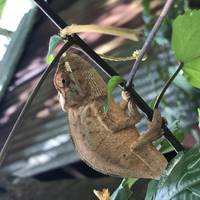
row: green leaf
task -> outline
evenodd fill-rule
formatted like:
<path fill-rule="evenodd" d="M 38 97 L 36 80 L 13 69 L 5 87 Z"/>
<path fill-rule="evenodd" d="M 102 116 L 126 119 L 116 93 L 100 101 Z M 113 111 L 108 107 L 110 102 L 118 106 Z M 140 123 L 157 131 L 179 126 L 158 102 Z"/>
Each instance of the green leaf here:
<path fill-rule="evenodd" d="M 108 112 L 109 108 L 109 104 L 110 98 L 112 95 L 113 91 L 118 85 L 119 84 L 125 81 L 124 80 L 122 77 L 118 76 L 112 76 L 110 80 L 108 81 L 107 86 L 107 96 L 105 100 L 104 101 L 104 107 L 103 105 L 104 112 Z"/>
<path fill-rule="evenodd" d="M 145 200 L 152 200 L 153 197 L 156 191 L 158 183 L 158 180 L 153 180 L 149 182 L 146 194 Z"/>
<path fill-rule="evenodd" d="M 2 16 L 3 10 L 6 4 L 6 1 L 8 0 L 0 0 L 0 18 Z"/>
<path fill-rule="evenodd" d="M 167 153 L 173 151 L 174 149 L 166 140 L 161 138 L 161 139 L 156 140 L 153 144 L 158 148 L 160 152 L 164 154 L 165 153 Z M 175 120 L 174 123 L 169 126 L 169 128 L 172 132 L 173 134 L 179 142 L 182 142 L 184 138 L 184 133 L 179 125 L 179 121 L 177 120 Z"/>
<path fill-rule="evenodd" d="M 179 16 L 175 19 L 173 23 L 172 44 L 172 48 L 174 51 L 177 59 L 185 63 L 197 58 L 200 57 L 200 50 L 199 46 L 200 42 L 200 20 L 199 22 L 200 16 L 200 11 L 198 10 L 190 10 L 186 12 L 185 13 L 185 14 Z"/>
<path fill-rule="evenodd" d="M 134 178 L 124 178 L 119 186 L 113 193 L 114 194 L 112 194 L 110 199 L 113 200 L 128 200 L 132 194 L 131 187 L 132 189 L 132 187 L 138 179 Z"/>
<path fill-rule="evenodd" d="M 157 95 L 154 99 L 153 98 L 149 104 L 150 108 L 153 109 L 156 101 L 157 99 Z"/>
<path fill-rule="evenodd" d="M 195 200 L 200 199 L 200 145 L 196 145 L 191 149 L 187 151 L 183 152 L 180 152 L 170 163 L 165 173 L 161 178 L 158 183 L 156 190 L 157 190 L 153 198 L 153 200 L 180 200 L 184 199 L 191 200 Z"/>
<path fill-rule="evenodd" d="M 57 46 L 58 44 L 62 42 L 62 38 L 58 35 L 55 35 L 51 36 L 49 43 L 49 46 L 47 56 L 47 63 L 50 64 L 51 64 L 52 60 L 54 59 L 53 52 Z"/>
<path fill-rule="evenodd" d="M 174 21 L 173 23 L 172 42 L 172 48 L 175 54 L 176 58 L 180 61 L 184 63 L 183 74 L 187 80 L 191 85 L 195 87 L 200 88 L 200 51 L 199 44 L 200 46 L 200 10 L 189 10 L 183 15 L 178 16 Z"/>
<path fill-rule="evenodd" d="M 103 109 L 104 113 L 107 113 L 109 110 L 109 103 L 108 96 L 106 96 L 106 98 L 104 100 L 104 104 Z"/>
<path fill-rule="evenodd" d="M 198 116 L 199 128 L 200 126 L 200 108 L 198 108 Z"/>
<path fill-rule="evenodd" d="M 112 76 L 110 80 L 108 82 L 107 87 L 108 97 L 112 96 L 113 91 L 118 85 L 119 84 L 125 81 L 124 80 L 122 77 L 118 76 Z"/>
<path fill-rule="evenodd" d="M 47 64 L 51 64 L 54 58 L 54 57 L 51 53 L 48 57 L 47 55 Z"/>
<path fill-rule="evenodd" d="M 183 69 L 184 75 L 186 79 L 191 85 L 195 87 L 200 88 L 200 57 L 197 59 L 195 59 L 191 61 L 184 64 L 184 68 Z M 200 24 L 199 25 L 200 27 Z"/>
<path fill-rule="evenodd" d="M 150 0 L 142 0 L 143 10 L 143 18 L 146 24 L 149 23 L 150 23 L 151 19 L 150 6 Z"/>

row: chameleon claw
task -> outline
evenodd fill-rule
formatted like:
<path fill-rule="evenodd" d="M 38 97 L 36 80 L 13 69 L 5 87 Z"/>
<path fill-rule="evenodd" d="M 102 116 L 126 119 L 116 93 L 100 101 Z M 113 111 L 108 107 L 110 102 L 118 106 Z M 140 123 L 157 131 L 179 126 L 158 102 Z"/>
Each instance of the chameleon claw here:
<path fill-rule="evenodd" d="M 122 97 L 127 103 L 130 99 L 130 93 L 127 91 L 122 91 L 121 94 Z"/>

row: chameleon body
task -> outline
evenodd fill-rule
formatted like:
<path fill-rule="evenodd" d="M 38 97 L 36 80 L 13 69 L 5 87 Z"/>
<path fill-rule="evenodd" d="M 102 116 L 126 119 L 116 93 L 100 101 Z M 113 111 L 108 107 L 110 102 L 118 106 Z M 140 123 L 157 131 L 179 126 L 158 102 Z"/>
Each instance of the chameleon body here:
<path fill-rule="evenodd" d="M 94 68 L 86 61 L 76 54 L 70 52 L 63 54 L 58 65 L 54 78 L 54 84 L 58 92 L 62 109 L 68 113 L 68 117 L 71 137 L 75 147 L 83 161 L 96 170 L 106 174 L 123 177 L 154 178 L 158 178 L 161 174 L 166 166 L 167 162 L 163 155 L 151 144 L 153 140 L 161 136 L 161 129 L 162 119 L 158 111 L 154 112 L 153 120 L 145 135 L 140 136 L 140 135 L 136 127 L 134 126 L 138 121 L 137 113 L 133 110 L 131 117 L 126 110 L 127 101 L 122 100 L 121 104 L 116 103 L 113 98 L 110 101 L 109 106 L 109 110 L 107 113 L 103 112 L 103 108 L 104 100 L 107 94 L 106 84 L 104 81 Z"/>

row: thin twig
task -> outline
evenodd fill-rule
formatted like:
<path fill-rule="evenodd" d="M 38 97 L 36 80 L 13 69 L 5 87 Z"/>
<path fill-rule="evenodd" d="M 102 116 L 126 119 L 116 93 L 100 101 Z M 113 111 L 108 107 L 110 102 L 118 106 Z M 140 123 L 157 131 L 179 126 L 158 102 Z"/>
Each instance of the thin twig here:
<path fill-rule="evenodd" d="M 128 80 L 126 84 L 126 88 L 129 88 L 131 85 L 135 75 L 138 69 L 143 57 L 151 44 L 162 23 L 169 11 L 175 1 L 176 0 L 167 0 L 160 14 L 160 15 L 157 20 L 148 36 L 141 50 L 140 56 L 136 60 L 132 68 L 130 73 L 129 74 Z"/>
<path fill-rule="evenodd" d="M 176 77 L 180 71 L 183 67 L 184 64 L 182 63 L 180 63 L 177 69 L 173 75 L 166 83 L 158 96 L 154 105 L 154 109 L 158 108 L 159 104 L 160 104 L 161 100 L 165 93 L 168 88 L 172 82 Z"/>
<path fill-rule="evenodd" d="M 0 153 L 0 166 L 1 166 L 4 160 L 9 148 L 11 143 L 14 136 L 14 134 L 16 130 L 21 124 L 23 120 L 24 116 L 30 107 L 33 100 L 41 86 L 44 81 L 48 75 L 49 73 L 57 63 L 62 55 L 67 49 L 71 47 L 72 43 L 73 42 L 67 42 L 58 53 L 55 58 L 49 66 L 45 71 L 41 77 L 39 81 L 33 90 L 31 94 L 23 107 L 23 108 L 12 129 L 2 149 Z"/>

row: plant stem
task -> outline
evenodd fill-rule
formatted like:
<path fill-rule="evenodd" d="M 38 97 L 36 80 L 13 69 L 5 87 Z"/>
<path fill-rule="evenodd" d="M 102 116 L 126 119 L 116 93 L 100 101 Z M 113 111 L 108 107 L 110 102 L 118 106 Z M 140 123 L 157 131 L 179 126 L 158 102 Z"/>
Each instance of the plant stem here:
<path fill-rule="evenodd" d="M 182 63 L 180 63 L 177 69 L 173 75 L 166 83 L 158 96 L 154 105 L 154 109 L 157 109 L 162 99 L 162 98 L 164 95 L 166 91 L 171 84 L 172 82 L 176 77 L 180 71 L 183 67 L 185 65 Z"/>
<path fill-rule="evenodd" d="M 26 113 L 30 107 L 32 102 L 34 99 L 36 95 L 42 84 L 48 75 L 49 73 L 58 62 L 63 53 L 69 48 L 70 48 L 73 43 L 71 42 L 67 42 L 58 53 L 55 58 L 52 62 L 44 72 L 39 81 L 35 87 L 32 92 L 22 109 L 22 110 L 15 123 L 0 153 L 0 166 L 1 166 L 4 160 L 9 148 L 11 143 L 14 136 L 14 134 L 16 130 L 21 124 L 23 120 Z"/>
<path fill-rule="evenodd" d="M 2 35 L 7 37 L 11 37 L 11 36 L 13 32 L 6 29 L 0 28 L 0 35 Z"/>
<path fill-rule="evenodd" d="M 142 33 L 138 30 L 129 29 L 125 28 L 122 28 L 110 26 L 103 26 L 91 24 L 92 25 L 79 25 L 73 24 L 71 25 L 66 27 L 60 31 L 60 35 L 63 37 L 65 37 L 67 35 L 71 35 L 75 33 L 87 32 L 100 33 L 110 35 L 118 36 L 123 37 L 127 39 L 135 41 L 139 41 L 139 37 L 141 34 Z"/>
<path fill-rule="evenodd" d="M 176 0 L 167 0 L 160 14 L 160 15 L 157 20 L 148 36 L 141 50 L 140 56 L 136 60 L 129 74 L 128 80 L 126 84 L 126 88 L 129 88 L 131 85 L 135 75 L 144 56 L 149 47 L 160 27 L 162 23 L 169 11 L 175 1 Z"/>

